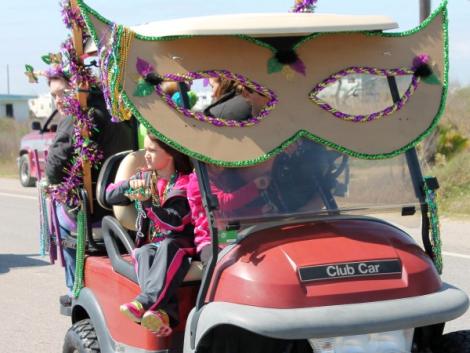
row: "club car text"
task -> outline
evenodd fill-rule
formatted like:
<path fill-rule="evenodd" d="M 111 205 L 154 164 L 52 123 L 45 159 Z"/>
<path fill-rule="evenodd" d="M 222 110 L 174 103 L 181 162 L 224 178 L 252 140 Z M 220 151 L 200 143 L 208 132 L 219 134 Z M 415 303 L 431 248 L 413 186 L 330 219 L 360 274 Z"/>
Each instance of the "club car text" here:
<path fill-rule="evenodd" d="M 303 267 L 299 269 L 299 276 L 301 281 L 305 282 L 321 280 L 337 279 L 359 277 L 379 275 L 394 275 L 401 274 L 401 262 L 396 259 L 391 260 L 386 260 L 370 261 L 346 263 L 333 264 L 314 266 Z"/>

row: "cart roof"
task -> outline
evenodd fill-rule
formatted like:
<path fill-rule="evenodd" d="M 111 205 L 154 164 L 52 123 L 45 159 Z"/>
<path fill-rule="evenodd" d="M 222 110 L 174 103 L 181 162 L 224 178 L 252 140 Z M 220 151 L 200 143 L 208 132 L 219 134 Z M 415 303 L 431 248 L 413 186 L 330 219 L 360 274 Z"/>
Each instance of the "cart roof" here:
<path fill-rule="evenodd" d="M 300 13 L 251 13 L 247 14 L 222 15 L 187 18 L 159 21 L 132 27 L 130 28 L 140 35 L 153 37 L 183 35 L 230 35 L 239 34 L 260 37 L 299 36 L 314 33 L 377 30 L 387 30 L 397 28 L 397 23 L 387 16 L 359 16 L 328 14 Z"/>

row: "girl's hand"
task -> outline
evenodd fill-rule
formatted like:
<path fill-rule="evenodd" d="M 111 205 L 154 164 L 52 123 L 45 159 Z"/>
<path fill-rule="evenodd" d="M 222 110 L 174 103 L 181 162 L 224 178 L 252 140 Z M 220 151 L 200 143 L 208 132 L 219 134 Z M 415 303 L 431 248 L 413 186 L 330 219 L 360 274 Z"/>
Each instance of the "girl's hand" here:
<path fill-rule="evenodd" d="M 148 200 L 151 196 L 151 192 L 150 188 L 146 185 L 146 181 L 142 179 L 134 179 L 129 181 L 130 188 L 132 189 L 132 192 L 126 195 L 129 199 L 135 201 L 135 200 L 143 202 L 144 201 Z"/>
<path fill-rule="evenodd" d="M 130 187 L 135 190 L 139 189 L 141 187 L 145 187 L 145 180 L 143 179 L 133 179 L 129 181 L 129 183 Z"/>

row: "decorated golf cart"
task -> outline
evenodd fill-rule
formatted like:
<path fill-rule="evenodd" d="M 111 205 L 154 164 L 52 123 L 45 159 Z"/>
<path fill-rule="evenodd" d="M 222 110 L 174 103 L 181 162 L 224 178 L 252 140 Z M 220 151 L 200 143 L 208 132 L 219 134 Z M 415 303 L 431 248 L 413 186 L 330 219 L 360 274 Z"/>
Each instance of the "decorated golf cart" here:
<path fill-rule="evenodd" d="M 307 13 L 235 15 L 158 22 L 130 28 L 110 22 L 80 0 L 81 15 L 99 51 L 101 76 L 110 111 L 116 120 L 134 117 L 160 140 L 193 158 L 212 239 L 212 259 L 205 270 L 195 258 L 178 293 L 180 320 L 171 337 L 159 338 L 140 326 L 121 318 L 118 307 L 140 292 L 129 254 L 134 250 L 135 208 L 114 206 L 114 216 L 102 218 L 102 233 L 106 255 L 84 257 L 83 286 L 72 303 L 72 326 L 65 339 L 64 352 L 291 352 L 340 353 L 470 352 L 470 337 L 467 331 L 443 335 L 445 323 L 462 315 L 468 309 L 468 298 L 461 290 L 441 281 L 442 263 L 435 193 L 437 180 L 423 177 L 415 148 L 436 126 L 444 110 L 448 76 L 446 0 L 416 29 L 402 33 L 383 32 L 398 27 L 391 18 L 380 16 L 344 16 Z M 209 115 L 205 110 L 190 108 L 188 89 L 204 88 L 206 80 L 219 78 L 236 82 L 242 92 L 262 103 L 247 119 L 238 120 Z M 142 151 L 114 155 L 103 164 L 96 194 L 102 207 L 111 210 L 103 191 L 109 183 L 128 178 L 144 165 Z M 421 219 L 423 249 L 400 225 L 417 216 Z M 270 185 L 252 194 L 238 191 L 262 176 Z M 161 86 L 166 82 L 177 82 L 182 103 L 178 104 Z M 230 202 L 222 202 L 214 190 L 223 190 L 235 195 Z"/>

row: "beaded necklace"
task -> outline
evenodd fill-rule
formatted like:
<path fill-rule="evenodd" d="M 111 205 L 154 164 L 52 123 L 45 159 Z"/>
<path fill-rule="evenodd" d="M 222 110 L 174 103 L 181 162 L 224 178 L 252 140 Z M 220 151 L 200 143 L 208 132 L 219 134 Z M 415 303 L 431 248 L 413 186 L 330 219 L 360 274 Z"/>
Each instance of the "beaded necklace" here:
<path fill-rule="evenodd" d="M 157 184 L 158 180 L 157 176 L 155 172 L 153 172 L 151 181 L 153 190 L 157 191 L 152 193 L 152 207 L 161 207 L 165 201 L 169 192 L 172 190 L 178 178 L 178 172 L 173 173 L 166 185 L 161 197 L 159 195 Z M 149 230 L 150 240 L 157 243 L 162 240 L 168 232 L 162 231 L 160 227 L 156 224 L 152 222 Z"/>

